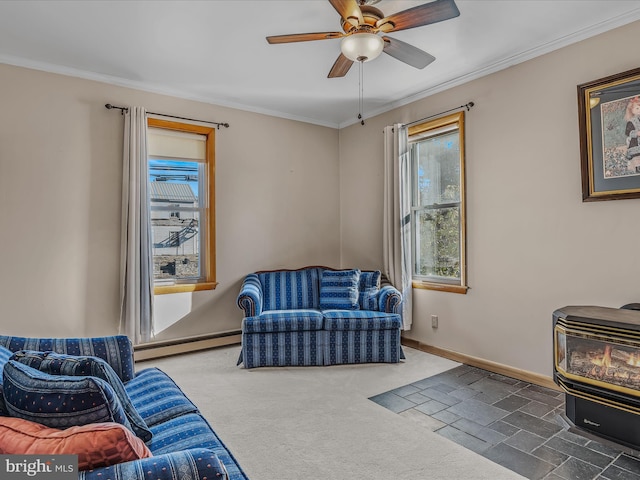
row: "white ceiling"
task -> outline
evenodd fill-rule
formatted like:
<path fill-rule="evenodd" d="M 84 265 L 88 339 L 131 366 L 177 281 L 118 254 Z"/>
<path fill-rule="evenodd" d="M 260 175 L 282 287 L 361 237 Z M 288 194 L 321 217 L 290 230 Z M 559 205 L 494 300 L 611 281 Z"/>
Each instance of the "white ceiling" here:
<path fill-rule="evenodd" d="M 0 0 L 0 62 L 65 74 L 339 128 L 356 122 L 358 110 L 358 64 L 354 65 L 344 78 L 326 78 L 340 51 L 339 39 L 276 45 L 268 45 L 265 36 L 295 33 L 340 31 L 340 16 L 327 0 L 298 0 L 120 1 Z M 461 16 L 439 23 L 398 32 L 388 35 L 425 50 L 436 57 L 436 61 L 420 71 L 385 54 L 364 65 L 364 115 L 370 116 L 518 63 L 569 44 L 640 19 L 640 0 L 456 0 Z M 426 2 L 412 0 L 383 0 L 375 6 L 388 15 Z M 622 45 L 616 55 L 639 55 L 634 47 Z"/>

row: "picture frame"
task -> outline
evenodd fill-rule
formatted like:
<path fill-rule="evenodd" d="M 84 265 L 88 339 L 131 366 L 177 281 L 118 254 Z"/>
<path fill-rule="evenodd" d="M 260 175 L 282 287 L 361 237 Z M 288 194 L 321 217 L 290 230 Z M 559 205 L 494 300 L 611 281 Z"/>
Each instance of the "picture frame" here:
<path fill-rule="evenodd" d="M 640 67 L 590 82 L 578 85 L 578 105 L 582 186 L 582 202 L 640 198 Z"/>

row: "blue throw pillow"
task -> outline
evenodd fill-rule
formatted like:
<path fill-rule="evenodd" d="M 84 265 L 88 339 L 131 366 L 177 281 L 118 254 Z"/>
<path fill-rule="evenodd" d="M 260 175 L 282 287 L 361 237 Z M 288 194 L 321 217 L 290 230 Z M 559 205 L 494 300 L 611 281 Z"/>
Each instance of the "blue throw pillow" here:
<path fill-rule="evenodd" d="M 360 273 L 359 288 L 359 303 L 360 309 L 374 311 L 378 311 L 378 295 L 380 287 L 381 271 L 365 271 Z"/>
<path fill-rule="evenodd" d="M 352 310 L 359 309 L 359 289 L 358 291 L 360 270 L 354 269 L 352 270 L 343 270 L 339 271 L 325 270 L 322 273 L 320 288 L 320 309 L 343 309 Z"/>
<path fill-rule="evenodd" d="M 117 422 L 132 430 L 118 397 L 108 383 L 96 377 L 88 376 L 80 377 L 48 374 L 35 369 L 14 360 L 9 360 L 4 367 L 3 382 L 5 404 L 11 416 L 42 424 L 49 427 L 63 429 L 73 426 L 79 426 L 91 423 Z"/>
<path fill-rule="evenodd" d="M 120 378 L 108 363 L 101 358 L 89 356 L 74 356 L 50 352 L 24 351 L 15 352 L 12 359 L 48 374 L 55 375 L 78 376 L 92 376 L 106 381 L 111 387 L 117 396 L 131 425 L 133 432 L 146 443 L 152 438 L 152 433 L 133 405 Z"/>

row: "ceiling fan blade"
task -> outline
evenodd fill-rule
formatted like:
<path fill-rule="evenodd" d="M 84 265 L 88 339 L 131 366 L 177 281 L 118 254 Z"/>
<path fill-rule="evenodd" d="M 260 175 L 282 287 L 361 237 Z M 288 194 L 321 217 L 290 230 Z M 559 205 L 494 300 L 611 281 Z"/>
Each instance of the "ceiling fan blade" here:
<path fill-rule="evenodd" d="M 351 67 L 354 62 L 346 57 L 342 54 L 340 54 L 331 69 L 328 75 L 328 78 L 344 77 L 347 73 Z"/>
<path fill-rule="evenodd" d="M 328 0 L 332 5 L 341 16 L 344 20 L 356 27 L 363 23 L 364 23 L 362 12 L 356 0 Z"/>
<path fill-rule="evenodd" d="M 385 36 L 383 36 L 384 46 L 383 52 L 403 62 L 416 68 L 421 69 L 432 63 L 435 59 L 432 55 L 414 46 L 396 39 Z"/>
<path fill-rule="evenodd" d="M 276 44 L 298 42 L 321 40 L 339 38 L 344 36 L 344 33 L 340 32 L 321 32 L 317 33 L 307 33 L 295 34 L 272 36 L 266 37 L 269 44 Z"/>
<path fill-rule="evenodd" d="M 431 2 L 396 13 L 381 19 L 376 22 L 376 27 L 386 33 L 422 26 L 450 19 L 461 15 L 454 0 L 436 0 Z"/>

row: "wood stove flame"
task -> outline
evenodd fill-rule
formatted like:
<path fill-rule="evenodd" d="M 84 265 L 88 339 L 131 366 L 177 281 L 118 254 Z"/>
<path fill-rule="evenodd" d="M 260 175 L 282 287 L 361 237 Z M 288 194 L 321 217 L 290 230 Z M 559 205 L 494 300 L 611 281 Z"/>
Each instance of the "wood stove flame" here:
<path fill-rule="evenodd" d="M 639 367 L 640 365 L 640 355 L 636 353 L 631 353 L 629 358 L 626 363 L 631 366 L 635 367 Z"/>
<path fill-rule="evenodd" d="M 604 348 L 604 352 L 602 358 L 591 359 L 591 363 L 595 365 L 590 373 L 594 376 L 598 378 L 602 378 L 609 374 L 609 369 L 612 363 L 611 358 L 612 346 L 607 344 Z"/>

